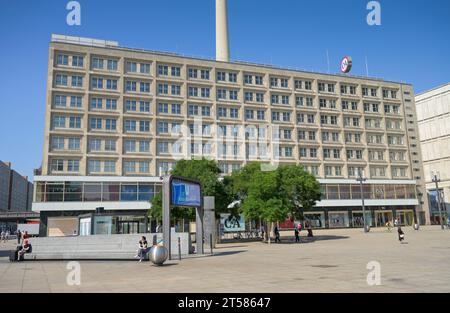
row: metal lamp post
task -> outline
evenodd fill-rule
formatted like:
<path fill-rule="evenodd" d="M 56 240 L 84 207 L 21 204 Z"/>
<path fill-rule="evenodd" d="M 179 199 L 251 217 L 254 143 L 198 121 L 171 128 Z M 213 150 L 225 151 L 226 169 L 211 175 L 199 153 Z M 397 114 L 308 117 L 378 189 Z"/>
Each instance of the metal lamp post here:
<path fill-rule="evenodd" d="M 366 221 L 365 202 L 363 188 L 363 182 L 367 180 L 367 179 L 363 177 L 363 173 L 364 174 L 362 170 L 358 170 L 358 176 L 357 180 L 360 184 L 360 188 L 362 204 L 363 216 L 364 231 L 365 233 L 369 232 L 369 229 Z"/>
<path fill-rule="evenodd" d="M 440 218 L 441 229 L 444 230 L 444 226 L 442 210 L 441 203 L 441 197 L 438 185 L 439 182 L 441 181 L 440 178 L 439 172 L 432 172 L 431 174 L 432 180 L 435 184 L 436 191 L 438 200 L 438 206 Z"/>

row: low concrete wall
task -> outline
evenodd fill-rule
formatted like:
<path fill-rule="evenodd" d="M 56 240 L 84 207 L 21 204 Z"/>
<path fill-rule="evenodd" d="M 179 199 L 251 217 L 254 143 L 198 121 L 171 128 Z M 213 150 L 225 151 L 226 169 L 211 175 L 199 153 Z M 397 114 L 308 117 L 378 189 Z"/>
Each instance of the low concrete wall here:
<path fill-rule="evenodd" d="M 72 260 L 95 259 L 132 259 L 136 254 L 138 247 L 138 243 L 142 235 L 140 234 L 134 234 L 132 235 L 101 235 L 83 236 L 61 237 L 52 237 L 34 238 L 30 239 L 32 246 L 32 253 L 25 254 L 25 260 Z M 172 257 L 178 257 L 178 237 L 180 237 L 181 245 L 181 255 L 189 255 L 189 237 L 188 233 L 172 233 L 171 240 Z M 162 233 L 156 234 L 142 234 L 146 237 L 150 247 L 153 242 L 153 235 L 157 236 L 158 243 L 162 243 Z"/>

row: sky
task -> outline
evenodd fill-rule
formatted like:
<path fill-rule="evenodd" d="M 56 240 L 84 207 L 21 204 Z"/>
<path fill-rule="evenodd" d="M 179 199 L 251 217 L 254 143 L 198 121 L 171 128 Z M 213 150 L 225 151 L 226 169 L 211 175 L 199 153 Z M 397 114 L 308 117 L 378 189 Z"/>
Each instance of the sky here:
<path fill-rule="evenodd" d="M 350 55 L 353 59 L 353 68 L 351 74 L 365 76 L 367 59 L 369 76 L 414 84 L 416 93 L 450 82 L 450 0 L 389 0 L 379 1 L 381 8 L 381 25 L 370 26 L 367 22 L 367 0 L 228 0 L 231 59 L 327 73 L 339 73 L 339 63 L 343 56 Z M 81 26 L 69 26 L 66 21 L 68 0 L 0 0 L 0 94 L 0 160 L 12 162 L 13 168 L 23 175 L 32 177 L 33 169 L 39 167 L 42 161 L 49 36 L 53 33 L 119 41 L 121 46 L 180 53 L 184 55 L 211 58 L 215 58 L 215 0 L 79 0 L 81 7 Z M 329 69 L 327 59 L 327 50 L 329 57 Z"/>

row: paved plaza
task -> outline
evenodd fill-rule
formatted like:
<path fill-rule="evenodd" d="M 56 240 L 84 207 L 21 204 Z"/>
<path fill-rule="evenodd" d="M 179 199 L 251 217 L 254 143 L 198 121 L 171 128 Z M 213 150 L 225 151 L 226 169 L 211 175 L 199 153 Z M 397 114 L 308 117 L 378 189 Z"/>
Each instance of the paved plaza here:
<path fill-rule="evenodd" d="M 148 262 L 140 263 L 129 261 L 81 261 L 81 284 L 77 286 L 70 286 L 65 282 L 69 272 L 66 268 L 68 262 L 50 261 L 32 261 L 10 264 L 6 250 L 14 247 L 14 242 L 0 244 L 0 292 L 195 292 L 230 292 L 234 293 L 251 292 L 412 292 L 450 292 L 450 230 L 443 231 L 438 227 L 422 227 L 420 231 L 415 231 L 410 227 L 405 227 L 406 241 L 403 245 L 398 242 L 396 230 L 389 232 L 385 229 L 375 229 L 367 234 L 355 229 L 329 230 L 316 230 L 314 240 L 309 241 L 303 236 L 300 244 L 293 243 L 291 238 L 284 237 L 281 244 L 266 244 L 259 242 L 240 242 L 219 245 L 212 256 L 194 257 L 168 262 L 164 267 L 157 267 Z M 366 278 L 370 271 L 366 267 L 370 261 L 378 261 L 381 266 L 381 286 L 368 286 Z"/>

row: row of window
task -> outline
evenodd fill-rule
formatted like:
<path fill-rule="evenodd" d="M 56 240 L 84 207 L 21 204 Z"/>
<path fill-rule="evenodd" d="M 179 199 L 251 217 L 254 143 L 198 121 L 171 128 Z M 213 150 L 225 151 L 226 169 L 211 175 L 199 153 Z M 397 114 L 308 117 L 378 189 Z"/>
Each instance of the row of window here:
<path fill-rule="evenodd" d="M 98 57 L 92 57 L 91 68 L 100 70 L 117 71 L 118 67 L 118 60 L 114 59 Z M 66 54 L 59 53 L 56 57 L 56 65 L 68 66 L 70 62 L 73 67 L 84 68 L 84 57 L 77 55 L 70 56 Z M 147 62 L 125 61 L 125 69 L 127 73 L 151 74 L 151 64 Z M 164 76 L 181 77 L 181 66 L 159 64 L 157 68 L 157 72 L 159 76 Z M 210 70 L 188 67 L 186 76 L 190 79 L 195 79 L 210 80 Z M 237 83 L 237 77 L 238 73 L 232 71 L 216 70 L 216 81 L 223 82 Z M 269 76 L 269 84 L 271 88 L 289 88 L 289 78 Z M 243 77 L 245 85 L 263 85 L 263 74 L 249 74 L 245 73 Z M 295 89 L 304 90 L 312 90 L 312 80 L 306 80 L 294 79 L 294 85 Z M 341 94 L 345 94 L 356 95 L 357 86 L 348 84 L 340 83 L 340 90 Z M 323 92 L 334 93 L 336 83 L 332 83 L 318 82 L 318 91 Z M 363 96 L 377 97 L 378 87 L 366 87 L 364 86 L 360 88 Z M 397 99 L 397 90 L 383 88 L 382 91 L 383 98 Z"/>

